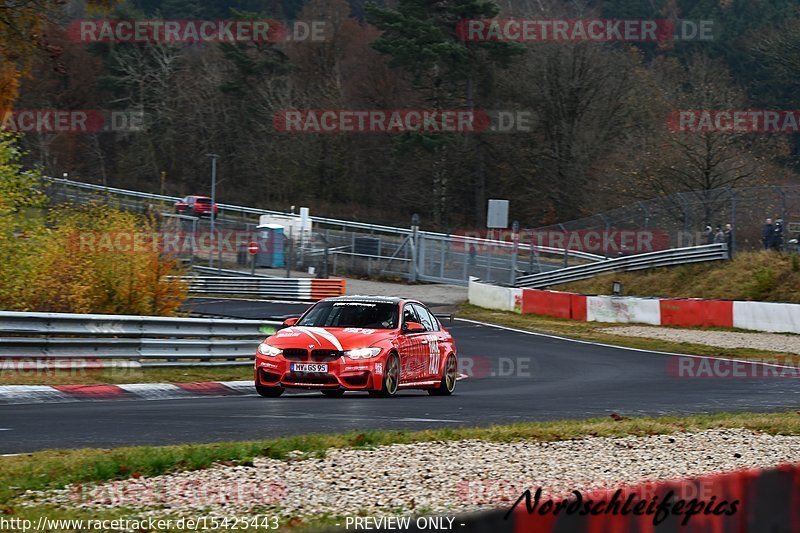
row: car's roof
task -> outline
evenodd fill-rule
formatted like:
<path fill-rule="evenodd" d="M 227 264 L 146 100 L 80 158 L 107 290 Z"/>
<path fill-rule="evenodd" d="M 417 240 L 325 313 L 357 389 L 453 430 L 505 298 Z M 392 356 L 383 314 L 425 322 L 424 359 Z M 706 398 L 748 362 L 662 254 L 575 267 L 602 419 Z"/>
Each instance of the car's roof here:
<path fill-rule="evenodd" d="M 190 195 L 188 196 L 189 198 L 204 199 L 211 200 L 211 198 L 207 196 L 197 195 Z"/>
<path fill-rule="evenodd" d="M 321 301 L 333 301 L 370 302 L 391 303 L 398 304 L 405 301 L 410 301 L 407 299 L 398 297 L 390 296 L 354 295 L 346 295 L 348 296 L 343 296 L 327 298 Z"/>

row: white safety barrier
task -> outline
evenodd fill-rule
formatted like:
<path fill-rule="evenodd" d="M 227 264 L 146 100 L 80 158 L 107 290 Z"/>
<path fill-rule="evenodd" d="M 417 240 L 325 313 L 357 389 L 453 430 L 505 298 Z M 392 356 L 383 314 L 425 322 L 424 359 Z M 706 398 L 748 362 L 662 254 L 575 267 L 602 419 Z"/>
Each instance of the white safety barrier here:
<path fill-rule="evenodd" d="M 794 304 L 758 302 L 748 302 L 736 301 L 733 305 L 733 325 L 737 328 L 771 332 L 783 332 L 800 333 L 800 305 Z"/>
<path fill-rule="evenodd" d="M 756 331 L 800 334 L 800 304 L 718 300 L 621 297 L 607 296 L 589 296 L 532 289 L 518 289 L 485 284 L 474 278 L 469 281 L 469 302 L 474 305 L 495 310 L 532 313 L 559 318 L 612 323 L 634 323 L 683 327 L 710 326 L 728 328 L 732 327 Z"/>
<path fill-rule="evenodd" d="M 648 299 L 625 297 L 599 296 L 590 296 L 586 298 L 587 303 L 586 316 L 587 321 L 629 323 L 640 323 L 656 325 L 661 325 L 660 299 Z"/>
<path fill-rule="evenodd" d="M 489 309 L 493 309 L 507 311 L 520 311 L 521 305 L 522 289 L 512 288 L 486 284 L 478 282 L 476 278 L 471 278 L 468 287 L 468 296 L 470 304 Z"/>

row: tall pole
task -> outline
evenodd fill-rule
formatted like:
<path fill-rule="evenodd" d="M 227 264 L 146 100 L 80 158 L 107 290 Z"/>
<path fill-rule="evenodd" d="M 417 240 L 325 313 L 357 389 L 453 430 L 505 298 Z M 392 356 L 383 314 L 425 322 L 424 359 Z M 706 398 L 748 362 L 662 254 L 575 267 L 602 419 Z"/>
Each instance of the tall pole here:
<path fill-rule="evenodd" d="M 412 232 L 410 240 L 411 254 L 411 260 L 409 276 L 411 282 L 416 282 L 418 275 L 417 265 L 418 255 L 417 245 L 418 241 L 418 233 L 420 221 L 420 217 L 415 212 L 412 216 L 411 227 Z"/>
<path fill-rule="evenodd" d="M 218 154 L 206 154 L 207 156 L 212 158 L 211 192 L 211 198 L 212 202 L 210 218 L 211 248 L 209 254 L 209 267 L 213 269 L 213 264 L 214 248 L 216 244 L 215 221 L 216 193 L 216 176 L 217 162 Z M 221 270 L 221 263 L 219 267 Z"/>
<path fill-rule="evenodd" d="M 286 278 L 291 278 L 291 272 L 293 248 L 293 227 L 290 223 L 289 228 L 289 234 L 287 242 L 288 249 L 285 253 L 286 273 Z"/>
<path fill-rule="evenodd" d="M 511 267 L 510 280 L 510 285 L 513 287 L 516 283 L 516 274 L 518 258 L 519 246 L 519 221 L 514 221 L 512 225 L 512 237 L 513 241 L 512 248 Z"/>

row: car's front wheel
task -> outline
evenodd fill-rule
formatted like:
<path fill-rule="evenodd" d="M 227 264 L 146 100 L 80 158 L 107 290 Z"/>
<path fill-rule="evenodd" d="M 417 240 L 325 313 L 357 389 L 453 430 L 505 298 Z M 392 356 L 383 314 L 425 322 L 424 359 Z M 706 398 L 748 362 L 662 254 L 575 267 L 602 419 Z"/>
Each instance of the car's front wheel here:
<path fill-rule="evenodd" d="M 257 392 L 260 396 L 265 397 L 272 398 L 281 396 L 285 390 L 281 387 L 272 387 L 256 384 L 255 388 Z"/>
<path fill-rule="evenodd" d="M 400 377 L 400 363 L 398 355 L 393 353 L 388 356 L 386 363 L 384 375 L 381 389 L 373 391 L 370 391 L 370 395 L 382 397 L 393 397 L 397 393 Z"/>
<path fill-rule="evenodd" d="M 446 360 L 439 387 L 434 389 L 428 389 L 429 395 L 440 396 L 448 396 L 452 394 L 456 385 L 458 374 L 456 358 L 454 354 L 449 354 Z"/>

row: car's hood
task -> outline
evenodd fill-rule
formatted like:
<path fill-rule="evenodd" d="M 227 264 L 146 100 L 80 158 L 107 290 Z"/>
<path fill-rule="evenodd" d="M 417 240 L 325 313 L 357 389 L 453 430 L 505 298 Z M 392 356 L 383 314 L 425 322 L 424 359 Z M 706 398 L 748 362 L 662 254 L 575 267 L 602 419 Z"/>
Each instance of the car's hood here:
<path fill-rule="evenodd" d="M 381 340 L 393 335 L 393 330 L 380 329 L 348 328 L 327 328 L 296 326 L 280 330 L 266 340 L 269 344 L 278 348 L 328 349 L 333 350 L 346 350 L 369 347 Z"/>

